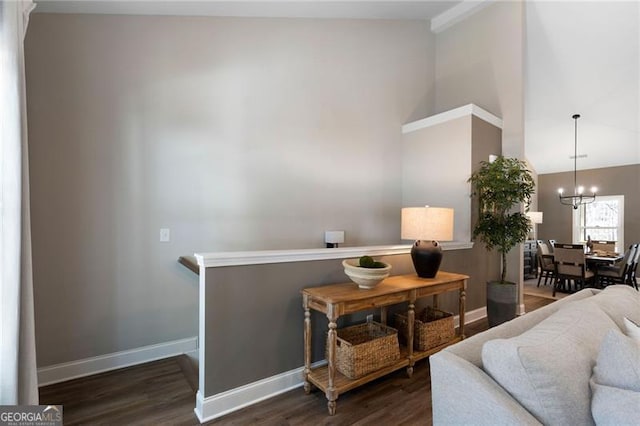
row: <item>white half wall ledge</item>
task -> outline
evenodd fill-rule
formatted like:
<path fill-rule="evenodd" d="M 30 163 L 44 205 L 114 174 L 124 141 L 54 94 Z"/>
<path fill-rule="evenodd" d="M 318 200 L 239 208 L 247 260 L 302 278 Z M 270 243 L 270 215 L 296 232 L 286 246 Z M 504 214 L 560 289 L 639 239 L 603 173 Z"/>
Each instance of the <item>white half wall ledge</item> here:
<path fill-rule="evenodd" d="M 406 124 L 402 126 L 402 133 L 405 134 L 418 130 L 430 127 L 449 121 L 464 117 L 473 115 L 491 124 L 500 129 L 503 127 L 503 121 L 502 119 L 474 104 L 468 104 L 463 106 L 412 122 Z"/>
<path fill-rule="evenodd" d="M 201 423 L 212 420 L 278 395 L 299 388 L 303 386 L 303 366 L 289 371 L 213 395 L 205 398 L 201 391 L 197 391 L 195 413 Z M 465 313 L 465 325 L 477 321 L 486 317 L 486 306 Z M 326 365 L 327 360 L 321 360 L 312 364 L 311 368 Z M 455 315 L 454 320 L 454 326 L 459 327 L 459 315 Z"/>
<path fill-rule="evenodd" d="M 410 254 L 411 245 L 385 245 L 383 246 L 372 246 L 329 248 L 281 250 L 246 251 L 230 252 L 195 253 L 199 268 L 250 265 L 325 260 L 353 258 L 366 255 L 375 256 Z M 441 242 L 444 251 L 453 250 L 471 249 L 474 242 Z"/>

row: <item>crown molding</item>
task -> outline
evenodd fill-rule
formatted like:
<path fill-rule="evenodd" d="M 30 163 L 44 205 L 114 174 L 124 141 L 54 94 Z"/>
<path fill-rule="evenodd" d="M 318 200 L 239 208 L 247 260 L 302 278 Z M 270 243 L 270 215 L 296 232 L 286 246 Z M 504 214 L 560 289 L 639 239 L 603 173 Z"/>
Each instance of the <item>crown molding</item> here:
<path fill-rule="evenodd" d="M 446 30 L 447 29 L 464 20 L 483 9 L 494 2 L 496 0 L 464 0 L 464 1 L 451 8 L 431 19 L 431 31 L 436 34 Z"/>

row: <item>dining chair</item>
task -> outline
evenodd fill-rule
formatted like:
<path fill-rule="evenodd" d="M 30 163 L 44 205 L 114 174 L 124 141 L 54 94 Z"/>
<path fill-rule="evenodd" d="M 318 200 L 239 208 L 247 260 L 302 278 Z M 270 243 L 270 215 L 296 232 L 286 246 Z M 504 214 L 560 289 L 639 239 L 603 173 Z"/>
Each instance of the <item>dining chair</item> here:
<path fill-rule="evenodd" d="M 596 272 L 596 280 L 598 284 L 604 286 L 612 284 L 621 284 L 630 283 L 630 278 L 629 276 L 638 247 L 638 244 L 632 244 L 625 253 L 623 258 L 613 265 L 598 265 Z"/>
<path fill-rule="evenodd" d="M 542 279 L 544 276 L 544 285 L 547 285 L 547 281 L 551 278 L 552 284 L 555 272 L 554 257 L 550 252 L 549 248 L 546 243 L 542 240 L 537 240 L 537 263 L 540 270 L 538 280 L 537 286 L 539 287 Z"/>
<path fill-rule="evenodd" d="M 627 275 L 628 279 L 627 283 L 633 287 L 638 291 L 638 286 L 636 273 L 638 267 L 638 263 L 640 259 L 640 244 L 638 242 L 636 251 L 633 257 L 632 266 L 631 264 L 630 270 Z"/>
<path fill-rule="evenodd" d="M 555 297 L 555 293 L 562 285 L 566 283 L 566 290 L 571 292 L 570 283 L 572 280 L 574 284 L 574 290 L 578 290 L 585 287 L 589 284 L 594 282 L 595 274 L 591 271 L 586 269 L 584 246 L 580 244 L 566 244 L 556 243 L 554 248 L 555 281 L 552 295 Z"/>
<path fill-rule="evenodd" d="M 556 240 L 552 239 L 549 239 L 548 242 L 549 243 L 548 246 L 550 250 L 550 253 L 553 253 L 554 251 L 555 243 L 556 245 Z"/>

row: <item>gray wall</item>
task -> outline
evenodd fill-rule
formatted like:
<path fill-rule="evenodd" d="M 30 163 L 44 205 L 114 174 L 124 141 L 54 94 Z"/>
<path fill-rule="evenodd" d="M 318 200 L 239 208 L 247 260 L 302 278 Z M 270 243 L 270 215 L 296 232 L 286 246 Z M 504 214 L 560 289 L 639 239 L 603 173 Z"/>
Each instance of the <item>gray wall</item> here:
<path fill-rule="evenodd" d="M 403 135 L 402 151 L 403 155 L 402 178 L 402 193 L 403 207 L 417 207 L 428 205 L 435 207 L 454 207 L 454 241 L 471 242 L 470 197 L 470 185 L 466 182 L 471 173 L 472 129 L 472 116 L 468 115 L 407 133 Z"/>
<path fill-rule="evenodd" d="M 585 187 L 596 186 L 600 195 L 624 195 L 625 201 L 624 222 L 624 241 L 626 246 L 640 241 L 640 165 L 631 165 L 618 167 L 584 170 L 578 171 L 578 183 L 582 183 Z M 572 242 L 572 208 L 559 203 L 557 189 L 562 187 L 566 190 L 573 187 L 573 171 L 564 173 L 542 174 L 538 176 L 539 190 L 539 208 L 544 214 L 543 223 L 538 226 L 538 238 L 543 239 L 554 239 L 560 242 Z"/>
<path fill-rule="evenodd" d="M 303 366 L 303 313 L 300 292 L 305 287 L 348 281 L 339 260 L 322 261 L 215 268 L 208 268 L 206 274 L 206 340 L 205 344 L 206 360 L 204 392 L 206 397 Z M 488 253 L 482 244 L 475 244 L 472 249 L 445 251 L 440 269 L 469 275 L 466 302 L 467 312 L 486 306 L 486 281 L 499 277 L 499 258 L 495 252 Z M 470 170 L 477 170 L 480 161 L 500 152 L 501 130 L 476 117 L 471 117 Z M 319 314 L 312 314 L 314 360 L 324 359 L 324 338 L 327 328 L 327 319 Z M 409 254 L 380 257 L 393 266 L 392 275 L 415 274 Z M 458 293 L 447 293 L 440 298 L 444 309 L 458 314 Z M 368 312 L 362 312 L 341 318 L 338 327 L 363 320 Z M 477 202 L 473 199 L 471 211 L 472 221 L 477 219 Z M 420 308 L 432 301 L 426 298 L 416 305 Z M 260 362 L 256 362 L 256 354 L 260 354 Z M 407 309 L 396 305 L 395 310 Z"/>
<path fill-rule="evenodd" d="M 524 11 L 524 2 L 516 1 L 494 3 L 460 23 L 437 35 L 436 60 L 436 112 L 440 112 L 472 102 L 503 119 L 503 154 L 511 157 L 524 158 L 524 65 L 523 61 L 525 20 Z"/>
<path fill-rule="evenodd" d="M 320 247 L 325 229 L 345 229 L 348 246 L 398 243 L 401 200 L 401 125 L 436 113 L 435 81 L 439 83 L 438 112 L 471 102 L 505 118 L 505 126 L 518 127 L 517 83 L 503 72 L 518 73 L 518 49 L 491 48 L 479 32 L 489 30 L 517 45 L 516 23 L 507 23 L 521 7 L 498 4 L 488 7 L 477 16 L 491 24 L 477 25 L 476 16 L 438 35 L 438 63 L 436 80 L 436 43 L 425 22 L 282 19 L 258 19 L 67 15 L 32 15 L 26 42 L 26 62 L 30 149 L 38 365 L 45 366 L 197 335 L 197 281 L 192 273 L 176 263 L 177 256 L 196 252 Z M 485 280 L 498 274 L 497 259 L 477 244 L 472 250 L 447 251 L 441 269 L 471 274 L 467 302 L 469 311 L 485 305 Z M 300 346 L 295 328 L 287 336 L 296 346 L 276 345 L 287 366 L 269 364 L 269 371 L 300 367 L 300 359 L 289 358 Z M 306 278 L 283 291 L 292 299 L 283 299 L 294 322 L 299 288 L 324 281 Z M 240 287 L 262 282 L 250 273 L 223 308 L 248 313 L 249 309 L 231 302 L 248 294 Z M 490 144 L 473 148 L 472 164 L 497 151 Z M 255 287 L 249 305 L 269 296 L 270 289 Z M 158 229 L 171 228 L 171 243 L 158 243 Z M 487 55 L 497 64 L 505 64 L 495 76 L 483 62 Z M 223 387 L 233 386 L 234 380 L 226 378 Z M 264 321 L 263 315 L 245 319 Z"/>
<path fill-rule="evenodd" d="M 401 195 L 401 124 L 432 114 L 435 44 L 426 22 L 416 21 L 204 18 L 33 14 L 25 43 L 30 147 L 35 300 L 39 367 L 197 335 L 197 284 L 190 272 L 175 263 L 178 256 L 197 252 L 322 247 L 325 229 L 344 229 L 348 246 L 399 243 Z M 158 243 L 159 228 L 171 228 L 171 243 Z"/>
<path fill-rule="evenodd" d="M 437 35 L 436 46 L 436 112 L 441 112 L 464 104 L 473 103 L 503 119 L 502 138 L 502 155 L 524 159 L 524 53 L 525 13 L 524 2 L 516 1 L 494 3 L 460 23 Z M 517 283 L 522 281 L 522 250 L 518 247 L 509 253 L 507 279 Z M 524 303 L 520 294 L 520 304 Z"/>
<path fill-rule="evenodd" d="M 340 259 L 308 262 L 216 268 L 208 268 L 206 275 L 206 302 L 208 307 L 205 321 L 206 333 L 205 351 L 206 361 L 204 398 L 218 393 L 301 367 L 304 363 L 303 352 L 303 312 L 300 292 L 302 288 L 347 281 Z M 471 275 L 477 282 L 477 273 L 483 271 L 489 264 L 481 250 L 465 250 L 445 251 L 441 269 Z M 327 317 L 312 310 L 313 361 L 324 359 L 324 351 Z M 392 275 L 415 273 L 409 255 L 379 257 L 393 266 Z M 379 310 L 360 312 L 342 317 L 338 321 L 339 327 L 355 322 L 363 322 L 367 313 L 374 313 L 375 319 L 379 320 Z M 458 314 L 458 294 L 454 292 L 441 295 L 442 308 Z M 484 291 L 484 285 L 470 285 L 467 294 L 467 311 L 480 306 L 468 305 L 477 299 L 478 290 Z M 432 302 L 430 297 L 415 303 L 418 310 Z M 407 306 L 394 306 L 389 317 L 393 317 L 392 313 Z"/>
<path fill-rule="evenodd" d="M 460 259 L 461 263 L 471 263 L 473 270 L 473 278 L 470 283 L 468 291 L 469 309 L 486 306 L 486 282 L 500 278 L 500 258 L 497 251 L 487 251 L 483 243 L 477 242 L 470 251 L 470 257 Z M 477 117 L 473 117 L 472 124 L 472 163 L 471 167 L 472 173 L 479 169 L 481 161 L 487 161 L 490 155 L 496 155 L 501 153 L 501 130 Z M 471 208 L 471 223 L 475 224 L 478 218 L 479 210 L 477 197 L 472 197 Z M 511 271 L 516 267 L 510 259 Z"/>

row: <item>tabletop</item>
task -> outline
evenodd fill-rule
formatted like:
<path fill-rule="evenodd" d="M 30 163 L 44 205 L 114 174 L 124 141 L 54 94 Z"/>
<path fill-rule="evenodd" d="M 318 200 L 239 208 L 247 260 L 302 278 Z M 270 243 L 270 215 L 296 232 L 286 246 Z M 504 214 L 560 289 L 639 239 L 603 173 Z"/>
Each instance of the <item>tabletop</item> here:
<path fill-rule="evenodd" d="M 416 288 L 444 285 L 451 283 L 467 280 L 470 277 L 462 274 L 439 271 L 435 278 L 421 278 L 414 274 L 391 276 L 372 289 L 359 289 L 357 284 L 353 283 L 347 283 L 327 285 L 302 289 L 302 293 L 311 297 L 327 301 L 329 303 L 337 303 L 364 299 L 396 293 Z"/>

